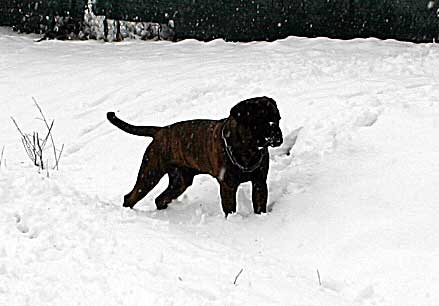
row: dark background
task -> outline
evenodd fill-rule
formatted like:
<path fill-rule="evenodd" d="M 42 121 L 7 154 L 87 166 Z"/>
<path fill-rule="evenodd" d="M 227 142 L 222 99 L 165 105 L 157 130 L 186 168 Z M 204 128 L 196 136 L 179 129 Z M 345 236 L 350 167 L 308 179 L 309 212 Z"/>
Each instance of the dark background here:
<path fill-rule="evenodd" d="M 136 21 L 149 21 L 163 23 L 173 20 L 177 39 L 192 38 L 203 40 L 222 38 L 232 41 L 273 40 L 291 35 L 312 37 L 321 36 L 346 39 L 358 37 L 375 37 L 385 39 L 389 38 L 417 42 L 430 42 L 439 38 L 439 18 L 437 14 L 439 0 L 435 0 L 432 7 L 428 8 L 429 0 L 248 0 L 244 1 L 234 0 L 96 0 L 95 13 L 113 19 Z M 53 15 L 70 16 L 80 22 L 86 4 L 86 0 L 0 0 L 0 25 L 13 25 L 22 32 L 43 32 L 53 27 Z"/>

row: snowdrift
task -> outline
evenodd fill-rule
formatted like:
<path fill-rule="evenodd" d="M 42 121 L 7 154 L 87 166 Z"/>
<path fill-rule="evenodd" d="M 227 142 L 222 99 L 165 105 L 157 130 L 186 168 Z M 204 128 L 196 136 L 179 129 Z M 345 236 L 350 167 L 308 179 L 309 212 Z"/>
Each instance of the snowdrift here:
<path fill-rule="evenodd" d="M 127 41 L 120 43 L 46 41 L 34 44 L 32 36 L 21 36 L 0 28 L 0 147 L 5 146 L 0 172 L 0 305 L 388 305 L 437 305 L 439 278 L 439 201 L 439 47 L 434 44 L 414 44 L 371 39 L 346 41 L 292 37 L 271 43 L 228 43 L 218 40 L 206 43 L 189 40 L 176 43 Z M 237 214 L 225 220 L 221 212 L 216 182 L 208 176 L 198 176 L 192 187 L 165 211 L 156 211 L 153 199 L 166 185 L 166 179 L 133 210 L 122 209 L 122 197 L 132 187 L 143 152 L 150 139 L 121 134 L 105 120 L 107 110 L 115 110 L 129 121 L 140 124 L 163 125 L 186 119 L 227 117 L 229 109 L 240 100 L 265 94 L 276 100 L 282 116 L 281 125 L 289 146 L 273 151 L 269 179 L 270 214 L 259 216 L 252 213 L 248 184 L 239 189 Z M 54 119 L 53 138 L 65 147 L 58 170 L 40 171 L 28 160 L 10 116 L 14 117 L 26 132 L 44 129 L 31 97 L 38 101 L 48 118 Z"/>

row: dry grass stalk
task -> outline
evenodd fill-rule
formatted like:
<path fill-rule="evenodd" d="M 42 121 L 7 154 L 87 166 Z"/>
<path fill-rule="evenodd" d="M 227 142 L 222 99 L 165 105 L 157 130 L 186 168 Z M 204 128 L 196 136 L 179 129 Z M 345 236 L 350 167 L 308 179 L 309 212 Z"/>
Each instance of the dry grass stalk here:
<path fill-rule="evenodd" d="M 55 167 L 58 171 L 58 166 L 59 162 L 64 146 L 64 144 L 63 144 L 61 149 L 59 152 L 59 154 L 57 154 L 57 150 L 55 145 L 51 131 L 54 121 L 54 119 L 52 122 L 50 126 L 49 127 L 48 121 L 47 121 L 41 108 L 34 97 L 32 97 L 33 100 L 40 113 L 48 131 L 49 131 L 48 136 L 50 136 L 50 137 L 52 144 L 55 161 L 55 164 L 54 169 Z"/>
<path fill-rule="evenodd" d="M 11 118 L 13 122 L 21 136 L 21 140 L 24 148 L 28 156 L 33 163 L 42 170 L 48 168 L 48 162 L 46 163 L 43 162 L 43 155 L 47 143 L 50 138 L 52 144 L 53 152 L 55 160 L 55 165 L 53 168 L 58 170 L 58 166 L 64 146 L 63 144 L 60 151 L 57 150 L 55 144 L 52 134 L 52 130 L 54 125 L 54 120 L 49 124 L 41 108 L 34 97 L 32 98 L 42 117 L 41 119 L 44 123 L 47 129 L 47 133 L 44 138 L 40 138 L 38 131 L 31 134 L 26 134 L 22 132 L 15 119 L 12 116 Z"/>
<path fill-rule="evenodd" d="M 2 166 L 4 153 L 5 147 L 5 145 L 3 145 L 0 157 L 0 168 Z"/>

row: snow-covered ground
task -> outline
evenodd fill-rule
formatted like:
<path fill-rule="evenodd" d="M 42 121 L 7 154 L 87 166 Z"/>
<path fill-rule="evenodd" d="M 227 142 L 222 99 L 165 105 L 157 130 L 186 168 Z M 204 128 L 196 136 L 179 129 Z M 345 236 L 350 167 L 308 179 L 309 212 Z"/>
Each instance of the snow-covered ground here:
<path fill-rule="evenodd" d="M 34 44 L 34 36 L 19 35 L 0 27 L 0 147 L 5 146 L 0 173 L 0 305 L 320 305 L 324 306 L 361 305 L 439 305 L 439 45 L 406 43 L 371 39 L 346 41 L 294 38 L 268 43 L 239 43 L 183 41 L 178 43 L 127 41 L 120 43 L 46 41 Z M 198 176 L 191 188 L 165 211 L 156 211 L 153 199 L 165 187 L 166 179 L 133 210 L 121 208 L 123 195 L 132 189 L 144 149 L 150 140 L 125 134 L 106 121 L 105 112 L 113 110 L 126 120 L 140 124 L 163 125 L 186 119 L 225 117 L 233 105 L 244 98 L 268 95 L 277 101 L 282 116 L 281 125 L 285 135 L 302 127 L 290 156 L 273 154 L 269 178 L 271 212 L 263 216 L 253 215 L 249 198 L 250 186 L 244 185 L 238 193 L 239 213 L 225 220 L 222 214 L 216 182 L 208 176 Z M 24 132 L 45 131 L 32 97 L 38 101 L 48 118 L 55 119 L 53 137 L 58 146 L 65 144 L 59 171 L 39 172 L 28 160 L 10 116 L 14 117 Z"/>

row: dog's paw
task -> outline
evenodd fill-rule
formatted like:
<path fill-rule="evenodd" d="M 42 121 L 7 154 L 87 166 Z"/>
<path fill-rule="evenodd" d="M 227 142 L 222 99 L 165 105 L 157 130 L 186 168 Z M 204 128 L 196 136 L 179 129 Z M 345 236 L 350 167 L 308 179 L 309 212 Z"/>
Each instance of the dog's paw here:
<path fill-rule="evenodd" d="M 255 210 L 254 208 L 254 213 L 259 215 L 261 214 L 265 214 L 267 213 L 267 209 L 265 208 L 256 208 Z"/>
<path fill-rule="evenodd" d="M 161 205 L 156 204 L 157 210 L 163 210 L 167 208 L 169 206 L 166 204 L 159 204 Z"/>
<path fill-rule="evenodd" d="M 229 210 L 231 211 L 224 211 L 225 219 L 229 219 L 227 218 L 236 214 L 236 211 Z"/>
<path fill-rule="evenodd" d="M 127 203 L 123 203 L 123 207 L 124 207 L 128 208 L 133 209 L 133 206 L 135 205 L 131 205 Z"/>
<path fill-rule="evenodd" d="M 234 212 L 235 213 L 228 214 L 228 216 L 226 218 L 227 221 L 230 222 L 241 222 L 246 217 L 238 213 Z"/>

